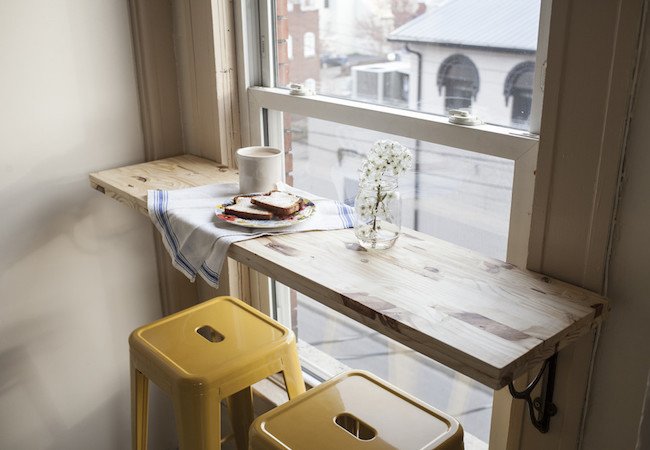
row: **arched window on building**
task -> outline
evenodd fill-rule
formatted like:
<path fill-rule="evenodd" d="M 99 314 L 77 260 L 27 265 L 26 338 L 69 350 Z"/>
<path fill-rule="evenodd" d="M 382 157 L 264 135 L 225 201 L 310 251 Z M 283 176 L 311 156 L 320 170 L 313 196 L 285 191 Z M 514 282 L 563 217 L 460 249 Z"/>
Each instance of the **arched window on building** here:
<path fill-rule="evenodd" d="M 479 76 L 477 66 L 467 57 L 460 54 L 454 54 L 443 61 L 438 71 L 437 82 L 439 93 L 442 96 L 444 87 L 445 105 L 445 111 L 461 108 L 470 108 L 472 104 L 472 100 L 476 100 L 476 96 L 479 89 Z"/>
<path fill-rule="evenodd" d="M 531 61 L 518 63 L 507 75 L 504 87 L 504 94 L 507 107 L 511 96 L 512 99 L 511 123 L 513 127 L 520 128 L 527 128 L 531 110 L 533 81 L 534 77 L 535 63 Z"/>
<path fill-rule="evenodd" d="M 312 32 L 308 32 L 304 34 L 303 43 L 303 54 L 305 58 L 314 56 L 316 52 L 316 43 L 315 34 Z"/>

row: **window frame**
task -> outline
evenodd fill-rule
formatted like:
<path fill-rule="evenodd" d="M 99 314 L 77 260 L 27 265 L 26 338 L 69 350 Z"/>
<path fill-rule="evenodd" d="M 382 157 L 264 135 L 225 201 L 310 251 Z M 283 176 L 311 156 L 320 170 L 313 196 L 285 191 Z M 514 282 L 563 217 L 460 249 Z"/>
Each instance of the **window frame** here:
<path fill-rule="evenodd" d="M 239 98 L 243 145 L 270 145 L 282 148 L 283 137 L 281 112 L 293 113 L 404 136 L 404 129 L 409 130 L 408 137 L 423 140 L 508 159 L 514 161 L 513 189 L 506 261 L 526 269 L 527 263 L 536 168 L 538 154 L 547 45 L 552 0 L 541 0 L 540 23 L 529 132 L 513 128 L 485 124 L 472 127 L 466 127 L 449 123 L 447 118 L 427 113 L 319 95 L 305 96 L 291 96 L 288 89 L 275 88 L 274 11 L 272 5 L 273 0 L 235 0 L 235 22 L 237 33 L 237 61 L 239 73 Z M 505 390 L 495 392 L 490 439 L 490 447 L 511 446 L 523 425 L 520 405 L 511 401 Z M 290 289 L 269 279 L 269 290 L 277 302 L 272 306 L 272 298 L 257 301 L 278 320 L 288 320 L 292 314 L 288 303 Z M 259 42 L 257 46 L 249 44 Z"/>
<path fill-rule="evenodd" d="M 237 0 L 236 15 L 238 34 L 238 64 L 245 76 L 240 78 L 239 94 L 242 122 L 249 130 L 242 130 L 242 138 L 249 145 L 272 145 L 282 147 L 281 119 L 278 112 L 294 113 L 340 123 L 405 136 L 404 130 L 409 130 L 407 137 L 463 149 L 482 154 L 497 156 L 514 162 L 514 176 L 508 240 L 507 261 L 520 267 L 525 267 L 528 253 L 528 241 L 535 180 L 535 166 L 539 144 L 538 130 L 541 119 L 542 79 L 548 33 L 548 23 L 540 26 L 538 50 L 530 124 L 530 132 L 505 127 L 486 124 L 468 127 L 449 123 L 446 117 L 415 111 L 320 95 L 306 96 L 291 96 L 289 90 L 275 87 L 274 9 L 272 0 Z M 540 22 L 544 19 L 543 10 L 540 14 Z M 552 0 L 543 0 L 541 4 L 548 3 Z M 250 45 L 258 41 L 260 46 Z M 257 28 L 251 24 L 260 24 Z"/>

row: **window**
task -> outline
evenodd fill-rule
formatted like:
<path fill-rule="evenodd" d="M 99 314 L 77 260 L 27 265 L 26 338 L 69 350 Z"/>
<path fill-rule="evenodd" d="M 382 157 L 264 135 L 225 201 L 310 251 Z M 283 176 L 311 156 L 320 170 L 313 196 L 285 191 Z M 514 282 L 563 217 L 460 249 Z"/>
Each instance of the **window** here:
<path fill-rule="evenodd" d="M 479 89 L 479 74 L 476 65 L 467 57 L 461 54 L 456 54 L 449 57 L 443 61 L 438 72 L 437 84 L 440 95 L 444 90 L 445 106 L 445 112 L 454 109 L 470 109 L 472 105 L 472 99 L 475 100 Z"/>
<path fill-rule="evenodd" d="M 317 1 L 315 0 L 300 0 L 301 8 L 304 11 L 313 10 L 318 8 Z"/>
<path fill-rule="evenodd" d="M 291 35 L 289 35 L 286 41 L 287 45 L 287 56 L 289 60 L 293 59 L 293 39 Z"/>
<path fill-rule="evenodd" d="M 420 171 L 411 171 L 400 178 L 400 192 L 402 196 L 402 225 L 421 231 L 499 259 L 506 259 L 514 163 L 510 160 L 495 156 L 478 154 L 449 146 L 431 143 L 316 118 L 284 113 L 281 120 L 291 136 L 292 180 L 294 185 L 314 194 L 337 199 L 352 206 L 358 187 L 358 167 L 374 141 L 381 139 L 397 140 L 411 150 L 420 165 Z"/>
<path fill-rule="evenodd" d="M 308 32 L 304 34 L 303 43 L 303 54 L 305 58 L 311 57 L 315 56 L 316 52 L 316 40 L 314 32 Z"/>
<path fill-rule="evenodd" d="M 247 8 L 259 8 L 261 39 L 249 39 L 265 46 L 244 49 L 251 69 L 262 61 L 259 74 L 253 73 L 243 94 L 248 111 L 251 145 L 264 143 L 285 149 L 286 182 L 315 193 L 351 203 L 357 190 L 357 166 L 375 139 L 395 139 L 413 150 L 416 169 L 401 180 L 404 225 L 489 255 L 518 264 L 525 259 L 534 174 L 529 165 L 536 159 L 538 140 L 526 131 L 536 131 L 541 105 L 531 98 L 542 98 L 533 86 L 527 117 L 513 130 L 510 106 L 503 103 L 504 82 L 513 66 L 536 58 L 540 0 L 510 2 L 512 11 L 502 11 L 476 1 L 467 9 L 468 0 L 424 4 L 414 1 L 369 2 L 365 1 L 330 2 L 327 9 L 319 1 L 314 9 L 290 12 L 279 18 L 273 5 L 287 0 L 268 2 L 247 1 Z M 369 369 L 433 405 L 461 416 L 467 433 L 488 441 L 492 392 L 322 306 L 317 301 L 275 283 L 274 315 L 296 331 L 304 365 L 315 378 L 325 379 L 349 366 Z M 447 109 L 471 106 L 487 124 L 471 128 L 450 124 L 446 116 Z M 303 37 L 303 50 L 284 62 L 277 44 L 290 35 Z M 317 96 L 291 96 L 286 87 L 291 81 L 314 85 Z M 436 389 L 418 391 L 419 383 L 412 383 L 414 371 L 424 378 L 436 380 Z M 512 99 L 523 81 L 513 80 Z M 409 367 L 409 377 L 400 377 L 399 367 Z M 465 19 L 475 24 L 462 26 Z M 249 26 L 257 22 L 251 16 Z"/>
<path fill-rule="evenodd" d="M 484 122 L 508 127 L 512 125 L 510 103 L 507 107 L 502 100 L 503 84 L 510 70 L 519 63 L 536 60 L 540 6 L 540 0 L 525 0 L 507 3 L 507 8 L 495 8 L 493 3 L 458 0 L 446 2 L 420 2 L 413 0 L 374 2 L 363 0 L 352 0 L 345 2 L 330 2 L 329 8 L 318 8 L 290 17 L 288 26 L 291 34 L 313 32 L 319 40 L 316 48 L 322 67 L 308 70 L 318 70 L 319 94 L 348 99 L 354 98 L 353 71 L 357 68 L 365 70 L 364 66 L 397 64 L 401 67 L 397 71 L 409 76 L 408 98 L 400 104 L 391 103 L 392 106 L 446 116 L 450 107 L 471 107 Z M 290 69 L 294 74 L 292 81 L 305 80 L 299 73 L 308 69 L 307 64 L 294 63 Z M 384 104 L 384 96 L 380 99 L 376 94 L 371 98 L 356 97 L 361 101 Z M 530 122 L 516 127 L 530 131 Z"/>
<path fill-rule="evenodd" d="M 511 122 L 513 127 L 524 128 L 528 122 L 531 110 L 534 72 L 534 62 L 529 61 L 518 64 L 509 72 L 505 82 L 504 91 L 506 106 L 508 106 L 509 99 L 512 98 L 512 105 Z"/>

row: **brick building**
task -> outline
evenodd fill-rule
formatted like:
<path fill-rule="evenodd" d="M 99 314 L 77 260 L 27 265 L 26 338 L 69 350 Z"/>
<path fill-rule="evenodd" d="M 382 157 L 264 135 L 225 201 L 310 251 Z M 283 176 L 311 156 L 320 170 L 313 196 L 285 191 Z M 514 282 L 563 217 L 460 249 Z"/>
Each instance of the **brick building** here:
<path fill-rule="evenodd" d="M 319 9 L 316 2 L 307 0 L 277 0 L 276 5 L 277 59 L 277 86 L 282 87 L 287 86 L 292 83 L 301 83 L 310 89 L 315 90 L 320 77 Z M 292 143 L 292 117 L 288 114 L 284 114 L 284 140 L 286 180 L 288 184 L 293 184 L 293 157 L 291 153 Z"/>

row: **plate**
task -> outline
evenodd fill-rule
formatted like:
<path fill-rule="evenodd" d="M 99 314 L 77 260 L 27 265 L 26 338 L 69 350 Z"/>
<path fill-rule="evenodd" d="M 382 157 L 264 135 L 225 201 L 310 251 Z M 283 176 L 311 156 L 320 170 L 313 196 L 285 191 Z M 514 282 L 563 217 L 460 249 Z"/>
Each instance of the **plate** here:
<path fill-rule="evenodd" d="M 262 220 L 256 219 L 247 219 L 224 213 L 225 208 L 233 204 L 233 201 L 222 204 L 218 204 L 215 211 L 217 218 L 223 221 L 243 227 L 269 229 L 287 227 L 291 226 L 308 219 L 315 211 L 315 205 L 310 199 L 302 198 L 303 208 L 297 212 L 291 215 L 281 219 Z"/>

